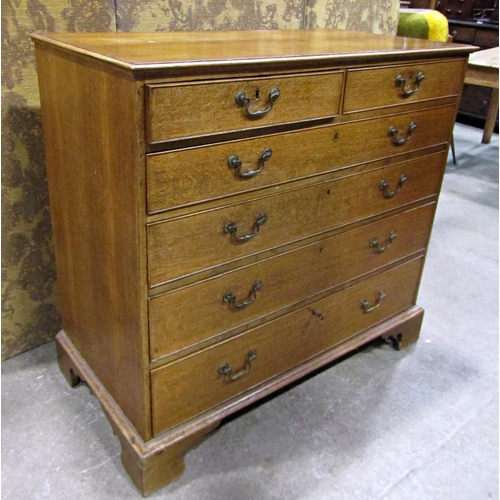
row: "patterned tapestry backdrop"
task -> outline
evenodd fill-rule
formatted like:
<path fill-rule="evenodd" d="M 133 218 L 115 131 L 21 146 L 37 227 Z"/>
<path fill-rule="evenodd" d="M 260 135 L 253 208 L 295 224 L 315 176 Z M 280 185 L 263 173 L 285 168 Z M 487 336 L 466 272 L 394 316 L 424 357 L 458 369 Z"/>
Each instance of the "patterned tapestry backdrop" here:
<path fill-rule="evenodd" d="M 399 1 L 395 0 L 2 0 L 2 272 L 2 360 L 52 340 L 60 328 L 54 258 L 41 126 L 40 109 L 33 46 L 28 36 L 30 32 L 75 32 L 201 30 L 335 28 L 395 34 L 397 26 Z"/>

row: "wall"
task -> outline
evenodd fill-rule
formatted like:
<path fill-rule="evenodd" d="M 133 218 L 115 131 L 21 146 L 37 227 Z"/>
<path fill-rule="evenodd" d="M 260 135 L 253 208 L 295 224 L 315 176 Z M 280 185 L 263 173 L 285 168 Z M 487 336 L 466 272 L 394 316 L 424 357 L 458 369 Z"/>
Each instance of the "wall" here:
<path fill-rule="evenodd" d="M 147 31 L 316 28 L 339 28 L 392 34 L 396 32 L 399 1 L 393 0 L 115 0 L 3 0 L 2 5 L 2 289 L 2 360 L 52 340 L 60 327 L 48 196 L 45 173 L 43 142 L 33 46 L 28 36 L 30 32 Z"/>

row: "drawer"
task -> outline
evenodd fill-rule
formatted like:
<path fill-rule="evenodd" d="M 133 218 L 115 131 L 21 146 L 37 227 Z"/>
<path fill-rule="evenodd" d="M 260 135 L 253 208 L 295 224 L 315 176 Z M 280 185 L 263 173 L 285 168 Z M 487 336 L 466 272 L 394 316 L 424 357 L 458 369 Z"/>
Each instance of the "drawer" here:
<path fill-rule="evenodd" d="M 148 225 L 148 244 L 149 284 L 153 286 L 199 271 L 233 261 L 332 229 L 437 194 L 440 187 L 446 156 L 445 152 L 371 171 L 349 176 L 332 181 L 237 204 Z M 246 238 L 246 241 L 238 242 L 236 238 Z"/>
<path fill-rule="evenodd" d="M 411 307 L 414 303 L 423 259 L 417 259 L 324 299 L 216 345 L 155 370 L 151 372 L 152 394 L 153 432 L 156 435 L 223 403 L 231 398 L 288 370 L 375 324 Z M 233 381 L 222 373 L 228 367 L 232 368 Z M 256 359 L 248 361 L 249 353 L 256 353 Z M 378 303 L 379 307 L 373 308 Z"/>
<path fill-rule="evenodd" d="M 425 249 L 429 235 L 435 208 L 435 202 L 423 207 L 405 212 L 322 241 L 196 284 L 182 288 L 150 300 L 150 347 L 152 360 L 194 345 L 258 318 L 265 316 L 406 256 Z M 189 325 L 187 332 L 184 325 Z"/>
<path fill-rule="evenodd" d="M 480 117 L 486 118 L 489 108 L 490 103 L 492 96 L 493 90 L 494 89 L 475 85 L 465 84 L 464 87 L 460 103 L 459 112 L 467 113 L 479 116 Z"/>
<path fill-rule="evenodd" d="M 483 47 L 497 47 L 499 44 L 499 34 L 498 29 L 494 30 L 483 30 L 481 29 L 477 31 L 474 41 L 474 44 Z"/>
<path fill-rule="evenodd" d="M 379 68 L 371 68 L 353 69 L 348 71 L 344 104 L 344 113 L 349 113 L 434 99 L 458 95 L 460 91 L 465 60 L 431 63 L 415 63 L 411 65 L 402 65 Z M 417 80 L 422 73 L 424 77 L 419 84 Z"/>
<path fill-rule="evenodd" d="M 451 34 L 454 38 L 453 42 L 460 43 L 473 43 L 476 35 L 476 28 L 471 28 L 460 26 L 450 26 Z"/>
<path fill-rule="evenodd" d="M 315 119 L 332 117 L 338 114 L 343 83 L 343 71 L 300 75 L 283 75 L 278 77 L 226 80 L 180 84 L 150 85 L 146 86 L 146 134 L 148 143 L 168 141 L 173 139 L 195 137 Z"/>
<path fill-rule="evenodd" d="M 233 195 L 314 175 L 344 167 L 412 151 L 446 142 L 450 135 L 455 113 L 455 106 L 444 106 L 437 108 L 374 119 L 317 128 L 285 134 L 276 134 L 259 138 L 165 153 L 148 155 L 147 166 L 148 198 L 148 212 L 153 213 L 172 208 Z M 405 138 L 410 123 L 416 124 L 409 141 L 396 146 L 388 134 L 389 127 L 397 128 L 401 138 Z M 230 159 L 235 156 L 241 161 L 241 167 L 230 167 Z M 237 174 L 260 170 L 252 177 L 243 177 Z M 371 147 L 365 147 L 368 140 Z"/>

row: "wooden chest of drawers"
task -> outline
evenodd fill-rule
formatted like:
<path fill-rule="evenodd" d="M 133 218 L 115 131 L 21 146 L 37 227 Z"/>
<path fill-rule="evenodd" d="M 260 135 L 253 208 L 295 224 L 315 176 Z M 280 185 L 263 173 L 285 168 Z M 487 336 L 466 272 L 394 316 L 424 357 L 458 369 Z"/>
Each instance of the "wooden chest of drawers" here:
<path fill-rule="evenodd" d="M 470 47 L 358 33 L 306 30 L 270 32 L 33 35 L 36 47 L 63 328 L 56 338 L 61 369 L 72 385 L 84 379 L 99 399 L 122 445 L 122 462 L 144 495 L 167 483 L 182 473 L 184 453 L 225 417 L 369 341 L 384 337 L 397 349 L 417 340 L 423 312 L 416 304 L 416 296 Z"/>

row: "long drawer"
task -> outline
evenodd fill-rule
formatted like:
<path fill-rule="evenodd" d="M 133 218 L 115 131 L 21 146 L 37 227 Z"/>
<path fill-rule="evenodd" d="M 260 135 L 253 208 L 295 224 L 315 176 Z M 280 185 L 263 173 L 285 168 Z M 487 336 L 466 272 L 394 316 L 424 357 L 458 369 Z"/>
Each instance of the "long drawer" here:
<path fill-rule="evenodd" d="M 196 284 L 176 290 L 149 300 L 151 357 L 153 361 L 161 357 L 200 343 L 234 328 L 298 302 L 411 254 L 425 249 L 429 235 L 435 208 L 436 202 L 402 213 L 322 241 Z M 187 332 L 184 325 L 189 325 Z"/>
<path fill-rule="evenodd" d="M 422 262 L 420 258 L 381 274 L 373 278 L 233 338 L 155 370 L 151 372 L 152 392 L 153 430 L 156 435 L 200 414 L 249 389 L 288 370 L 379 322 L 411 307 L 414 303 Z"/>
<path fill-rule="evenodd" d="M 429 63 L 414 63 L 410 65 L 401 65 L 372 68 L 350 69 L 347 74 L 346 92 L 344 102 L 343 112 L 348 113 L 386 107 L 438 98 L 457 96 L 461 90 L 461 85 L 464 66 L 464 60 Z"/>
<path fill-rule="evenodd" d="M 280 194 L 153 224 L 148 226 L 149 284 L 153 286 L 199 271 L 233 261 L 332 229 L 406 204 L 438 193 L 443 173 L 445 152 L 391 166 Z M 249 237 L 247 241 L 239 242 L 235 239 Z"/>
<path fill-rule="evenodd" d="M 217 198 L 225 197 L 267 186 L 315 175 L 340 168 L 404 153 L 447 142 L 451 132 L 450 125 L 445 127 L 442 123 L 451 124 L 455 113 L 455 106 L 446 106 L 433 109 L 356 122 L 323 127 L 286 134 L 277 134 L 254 139 L 220 144 L 212 146 L 147 155 L 148 209 L 151 213 Z M 413 123 L 415 127 L 409 140 L 401 144 L 397 141 L 407 137 L 409 127 Z M 397 136 L 389 136 L 389 130 L 398 129 Z"/>
<path fill-rule="evenodd" d="M 175 139 L 209 135 L 225 132 L 238 131 L 260 127 L 321 118 L 331 118 L 339 113 L 344 74 L 342 71 L 300 75 L 283 75 L 278 77 L 241 79 L 158 85 L 147 85 L 146 90 L 146 124 L 147 142 L 154 143 Z"/>

